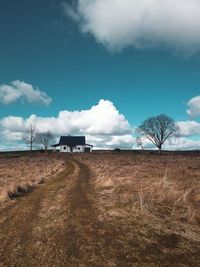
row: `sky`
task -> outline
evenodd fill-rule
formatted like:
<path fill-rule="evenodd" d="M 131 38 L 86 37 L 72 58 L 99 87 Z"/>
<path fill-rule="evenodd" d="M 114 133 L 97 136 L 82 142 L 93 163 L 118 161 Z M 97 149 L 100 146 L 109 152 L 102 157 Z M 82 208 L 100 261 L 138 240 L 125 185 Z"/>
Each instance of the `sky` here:
<path fill-rule="evenodd" d="M 86 135 L 87 141 L 96 147 L 113 148 L 119 147 L 126 148 L 136 148 L 135 130 L 146 118 L 164 113 L 173 118 L 180 128 L 181 137 L 166 144 L 166 148 L 173 149 L 200 149 L 200 2 L 196 0 L 96 0 L 20 0 L 16 1 L 8 0 L 1 0 L 0 7 L 0 150 L 24 149 L 23 136 L 33 122 L 39 131 L 51 131 L 55 136 L 66 135 Z M 147 148 L 149 143 L 145 142 Z"/>

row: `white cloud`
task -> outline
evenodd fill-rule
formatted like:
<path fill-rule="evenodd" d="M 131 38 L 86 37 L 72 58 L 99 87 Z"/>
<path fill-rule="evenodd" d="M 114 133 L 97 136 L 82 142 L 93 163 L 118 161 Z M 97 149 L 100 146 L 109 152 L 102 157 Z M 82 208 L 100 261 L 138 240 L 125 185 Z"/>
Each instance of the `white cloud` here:
<path fill-rule="evenodd" d="M 90 109 L 78 111 L 69 111 L 65 110 L 59 112 L 58 116 L 54 117 L 39 117 L 33 114 L 27 118 L 12 116 L 5 117 L 0 120 L 0 141 L 1 139 L 0 149 L 9 150 L 15 147 L 20 150 L 26 147 L 23 143 L 19 144 L 23 136 L 27 129 L 29 129 L 31 124 L 35 124 L 39 132 L 50 131 L 56 136 L 72 134 L 70 135 L 86 135 L 87 143 L 94 145 L 97 148 L 137 148 L 136 141 L 134 135 L 134 130 L 123 114 L 119 112 L 112 102 L 105 100 L 100 100 L 98 104 L 91 107 Z M 186 137 L 192 136 L 200 134 L 200 123 L 193 121 L 181 121 L 177 123 L 180 128 L 182 137 L 180 138 L 174 139 L 164 145 L 164 149 L 170 149 L 174 150 L 179 149 L 200 149 L 200 140 L 198 141 L 192 140 Z M 155 147 L 147 140 L 143 140 L 144 149 L 155 149 Z"/>
<path fill-rule="evenodd" d="M 106 144 L 108 146 L 112 146 L 110 147 L 117 146 L 127 148 L 132 148 L 132 146 L 133 146 L 135 142 L 135 138 L 130 134 L 125 134 L 127 135 L 119 136 L 112 136 L 112 139 L 107 141 Z"/>
<path fill-rule="evenodd" d="M 189 116 L 194 117 L 199 117 L 200 115 L 200 95 L 198 96 L 197 96 L 189 100 L 187 104 L 188 105 L 188 109 L 187 112 Z"/>
<path fill-rule="evenodd" d="M 181 137 L 177 138 L 173 138 L 169 140 L 166 141 L 163 146 L 163 150 L 175 150 L 173 151 L 180 150 L 200 150 L 200 140 L 193 140 L 189 138 L 185 137 Z M 144 138 L 142 139 L 144 149 L 151 150 L 157 150 L 157 149 L 148 139 Z M 134 148 L 139 149 L 141 149 L 141 147 L 138 147 L 136 143 L 134 147 Z"/>
<path fill-rule="evenodd" d="M 181 121 L 177 122 L 177 124 L 180 130 L 180 134 L 183 136 L 191 136 L 200 135 L 200 123 L 196 122 L 197 121 L 193 121 L 187 120 L 189 121 Z"/>
<path fill-rule="evenodd" d="M 68 5 L 63 5 L 65 9 L 66 14 L 78 22 L 80 27 L 83 32 L 92 34 L 99 43 L 101 43 L 110 49 L 119 50 L 125 47 L 132 46 L 138 49 L 142 49 L 157 46 L 161 46 L 165 48 L 172 48 L 184 51 L 188 53 L 193 53 L 199 50 L 200 46 L 200 0 L 112 0 L 78 0 L 77 7 L 74 9 Z"/>
<path fill-rule="evenodd" d="M 187 106 L 188 106 L 187 113 L 190 117 L 190 120 L 184 121 L 178 121 L 177 124 L 180 130 L 180 134 L 182 137 L 191 136 L 200 136 L 200 123 L 196 121 L 191 119 L 192 118 L 199 117 L 200 115 L 200 96 L 197 96 L 192 98 L 188 101 Z"/>
<path fill-rule="evenodd" d="M 200 140 L 194 140 L 183 137 L 181 138 L 176 138 L 172 140 L 169 141 L 171 142 L 166 142 L 163 148 L 165 149 L 172 150 L 200 150 Z"/>
<path fill-rule="evenodd" d="M 87 142 L 99 147 L 113 147 L 117 146 L 122 147 L 132 147 L 134 140 L 132 136 L 132 128 L 126 119 L 116 108 L 113 103 L 107 100 L 100 100 L 98 104 L 93 106 L 89 110 L 75 111 L 60 111 L 57 117 L 37 117 L 35 114 L 25 119 L 21 117 L 7 116 L 0 121 L 1 132 L 5 139 L 10 140 L 20 140 L 27 129 L 29 129 L 30 125 L 34 123 L 39 132 L 49 131 L 57 136 L 71 134 L 86 135 L 87 139 Z"/>
<path fill-rule="evenodd" d="M 49 105 L 52 101 L 52 100 L 46 93 L 41 91 L 37 88 L 35 88 L 30 84 L 28 84 L 22 81 L 17 80 L 12 82 L 8 85 L 0 85 L 0 102 L 4 104 L 10 104 L 17 101 L 21 100 L 22 101 L 28 101 L 28 103 L 38 103 L 44 105 Z"/>

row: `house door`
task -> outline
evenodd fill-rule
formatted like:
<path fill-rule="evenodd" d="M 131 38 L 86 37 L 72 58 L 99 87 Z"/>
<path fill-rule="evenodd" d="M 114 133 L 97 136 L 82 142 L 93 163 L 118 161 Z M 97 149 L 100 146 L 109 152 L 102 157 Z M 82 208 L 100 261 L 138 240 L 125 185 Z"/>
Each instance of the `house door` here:
<path fill-rule="evenodd" d="M 90 147 L 85 147 L 84 151 L 87 152 L 91 152 Z"/>

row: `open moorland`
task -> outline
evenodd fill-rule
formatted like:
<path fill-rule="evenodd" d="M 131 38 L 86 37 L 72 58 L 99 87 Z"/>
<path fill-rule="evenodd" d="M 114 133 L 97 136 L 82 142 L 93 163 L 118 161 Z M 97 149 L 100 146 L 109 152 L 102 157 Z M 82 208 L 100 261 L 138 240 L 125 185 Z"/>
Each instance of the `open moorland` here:
<path fill-rule="evenodd" d="M 24 155 L 16 158 L 0 156 L 0 186 L 2 190 L 0 196 L 2 200 L 0 210 L 0 266 L 83 266 L 87 267 L 144 266 L 200 266 L 200 160 L 199 155 L 191 154 L 166 154 L 162 155 L 137 153 L 103 153 L 61 155 L 56 153 L 47 154 Z M 32 190 L 25 192 L 19 189 L 25 185 L 30 183 Z"/>

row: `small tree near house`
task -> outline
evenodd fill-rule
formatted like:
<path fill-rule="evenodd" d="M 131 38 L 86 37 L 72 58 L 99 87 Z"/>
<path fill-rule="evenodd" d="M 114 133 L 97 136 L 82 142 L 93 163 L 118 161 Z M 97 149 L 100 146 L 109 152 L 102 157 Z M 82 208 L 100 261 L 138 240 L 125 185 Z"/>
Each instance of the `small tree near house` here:
<path fill-rule="evenodd" d="M 137 132 L 139 132 L 141 136 L 146 138 L 152 143 L 159 149 L 159 154 L 161 154 L 162 147 L 164 143 L 168 140 L 173 137 L 177 137 L 179 134 L 179 129 L 177 125 L 175 123 L 173 119 L 164 114 L 162 114 L 155 117 L 151 117 L 147 119 L 138 127 Z"/>
<path fill-rule="evenodd" d="M 24 142 L 30 147 L 30 151 L 32 151 L 34 143 L 36 142 L 36 138 L 37 132 L 36 128 L 34 124 L 31 124 L 29 128 L 27 130 L 22 139 L 23 139 Z"/>
<path fill-rule="evenodd" d="M 41 145 L 46 152 L 50 146 L 55 143 L 55 138 L 53 134 L 48 131 L 49 132 L 37 133 L 36 138 L 36 140 L 37 144 Z"/>

